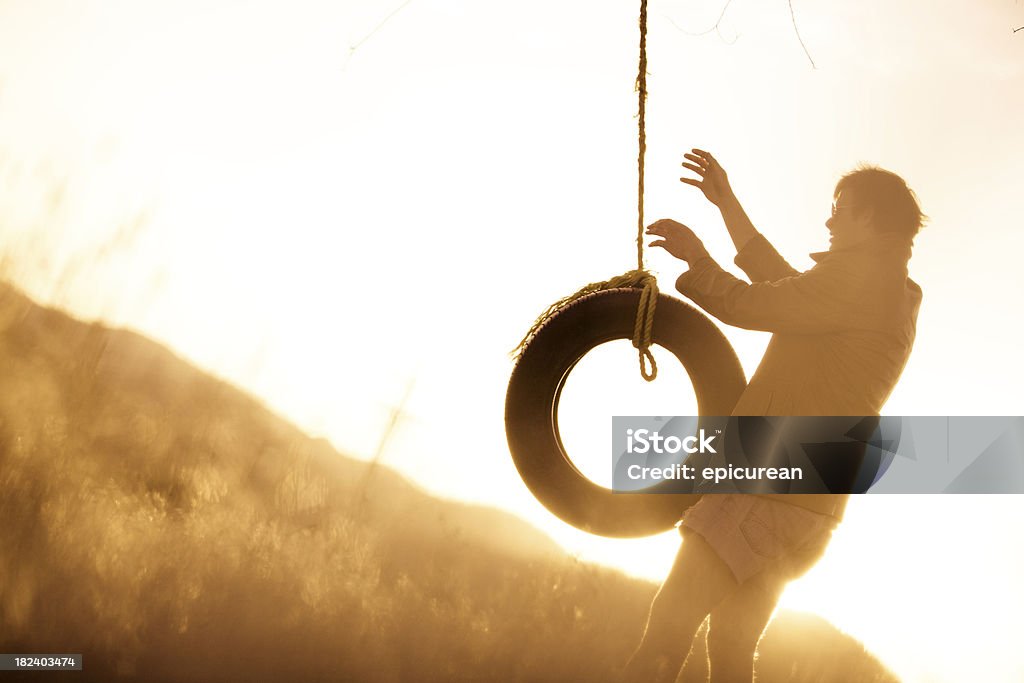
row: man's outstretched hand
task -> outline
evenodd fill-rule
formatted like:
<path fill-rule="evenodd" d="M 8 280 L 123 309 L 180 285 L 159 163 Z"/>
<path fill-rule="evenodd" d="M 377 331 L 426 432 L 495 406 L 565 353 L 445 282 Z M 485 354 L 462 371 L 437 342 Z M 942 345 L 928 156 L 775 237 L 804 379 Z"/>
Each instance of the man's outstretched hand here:
<path fill-rule="evenodd" d="M 661 247 L 677 258 L 685 261 L 690 264 L 699 259 L 709 255 L 702 242 L 691 229 L 680 223 L 670 219 L 661 219 L 647 226 L 646 233 L 662 238 L 649 243 L 649 247 Z"/>
<path fill-rule="evenodd" d="M 709 152 L 695 148 L 683 155 L 690 162 L 683 162 L 682 166 L 695 172 L 701 179 L 696 179 L 681 177 L 680 182 L 699 188 L 708 200 L 720 208 L 727 202 L 735 199 L 725 171 Z"/>

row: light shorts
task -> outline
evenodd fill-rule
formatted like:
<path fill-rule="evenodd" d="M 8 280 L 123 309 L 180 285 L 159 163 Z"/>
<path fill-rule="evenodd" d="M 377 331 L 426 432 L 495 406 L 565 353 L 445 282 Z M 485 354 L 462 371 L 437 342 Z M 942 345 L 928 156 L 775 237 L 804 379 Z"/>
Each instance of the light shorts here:
<path fill-rule="evenodd" d="M 698 503 L 686 511 L 679 525 L 681 534 L 691 531 L 701 535 L 730 569 L 738 582 L 742 583 L 762 572 L 775 572 L 788 581 L 803 574 L 821 558 L 838 522 L 835 518 L 771 499 L 748 494 L 705 494 Z"/>

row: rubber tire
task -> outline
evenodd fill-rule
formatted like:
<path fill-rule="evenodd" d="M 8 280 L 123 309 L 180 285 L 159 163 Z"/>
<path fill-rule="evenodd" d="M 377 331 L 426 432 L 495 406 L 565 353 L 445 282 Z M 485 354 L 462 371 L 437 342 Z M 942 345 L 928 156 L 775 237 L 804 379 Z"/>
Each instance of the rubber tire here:
<path fill-rule="evenodd" d="M 506 395 L 505 420 L 507 440 L 515 464 L 526 486 L 547 509 L 564 521 L 584 531 L 603 536 L 625 538 L 647 536 L 671 529 L 685 510 L 699 500 L 700 494 L 615 493 L 592 482 L 575 467 L 562 446 L 557 421 L 558 402 L 568 374 L 584 355 L 598 345 L 618 339 L 631 339 L 641 290 L 623 288 L 599 292 L 585 296 L 561 310 L 539 329 L 521 354 L 513 370 Z M 679 300 L 659 293 L 652 334 L 653 342 L 670 351 L 683 365 L 693 383 L 700 415 L 729 415 L 746 385 L 745 374 L 733 349 L 718 328 L 699 311 Z"/>

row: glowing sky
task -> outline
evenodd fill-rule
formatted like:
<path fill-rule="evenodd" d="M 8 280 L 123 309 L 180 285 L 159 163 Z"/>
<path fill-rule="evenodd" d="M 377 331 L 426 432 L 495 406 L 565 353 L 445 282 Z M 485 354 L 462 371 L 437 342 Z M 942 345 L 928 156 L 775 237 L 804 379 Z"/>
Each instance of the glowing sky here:
<path fill-rule="evenodd" d="M 545 305 L 582 285 L 632 268 L 635 213 L 636 8 L 631 3 L 414 1 L 402 2 L 76 2 L 0 2 L 0 249 L 2 273 L 42 301 L 150 334 L 358 458 L 372 455 L 394 406 L 416 381 L 384 460 L 435 493 L 498 505 L 522 515 L 579 555 L 654 579 L 664 576 L 675 548 L 673 535 L 627 542 L 590 537 L 556 521 L 523 488 L 505 447 L 502 420 L 509 351 Z M 714 151 L 755 223 L 797 266 L 810 266 L 806 253 L 827 247 L 826 219 L 836 178 L 863 160 L 904 174 L 932 221 L 918 239 L 910 271 L 925 291 L 914 354 L 885 411 L 891 414 L 1024 414 L 1024 367 L 1019 361 L 1022 229 L 1024 31 L 1024 5 L 1006 1 L 795 3 L 800 31 L 817 69 L 799 47 L 785 3 L 733 2 L 717 31 L 697 36 L 719 17 L 719 2 L 651 2 L 646 215 L 675 217 L 693 227 L 723 264 L 733 257 L 724 227 L 698 194 L 678 183 L 680 155 L 693 145 Z M 825 560 L 784 595 L 783 605 L 818 612 L 858 638 L 909 681 L 930 681 L 1011 680 L 1024 676 L 1008 645 L 1024 636 L 1024 554 L 1005 532 L 1024 523 L 1019 497 L 877 497 L 854 500 Z M 665 360 L 660 381 L 644 387 L 628 345 L 586 358 L 571 379 L 562 416 L 567 445 L 600 474 L 609 414 L 686 413 L 692 397 L 684 375 Z M 763 334 L 726 330 L 749 375 L 768 340 Z M 662 253 L 647 260 L 669 291 L 680 266 Z"/>

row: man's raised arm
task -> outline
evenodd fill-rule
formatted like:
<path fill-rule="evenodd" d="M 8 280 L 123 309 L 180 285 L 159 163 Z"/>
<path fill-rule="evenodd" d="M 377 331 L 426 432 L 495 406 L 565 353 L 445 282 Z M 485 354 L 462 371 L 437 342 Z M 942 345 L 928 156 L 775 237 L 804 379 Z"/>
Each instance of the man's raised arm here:
<path fill-rule="evenodd" d="M 710 314 L 727 324 L 746 329 L 795 334 L 828 333 L 846 329 L 856 324 L 856 313 L 870 316 L 871 312 L 858 302 L 863 298 L 860 292 L 866 275 L 858 264 L 834 259 L 820 263 L 808 272 L 770 282 L 748 283 L 737 278 L 722 269 L 709 254 L 701 241 L 687 226 L 670 219 L 661 219 L 648 226 L 646 233 L 658 238 L 650 243 L 650 247 L 661 247 L 677 258 L 686 261 L 690 268 L 676 280 L 676 288 Z"/>
<path fill-rule="evenodd" d="M 707 199 L 719 209 L 737 252 L 735 263 L 755 282 L 775 281 L 798 273 L 756 229 L 732 189 L 725 171 L 718 161 L 708 152 L 696 148 L 683 155 L 689 162 L 683 162 L 682 166 L 699 174 L 700 180 L 683 177 L 679 181 L 700 189 Z"/>

